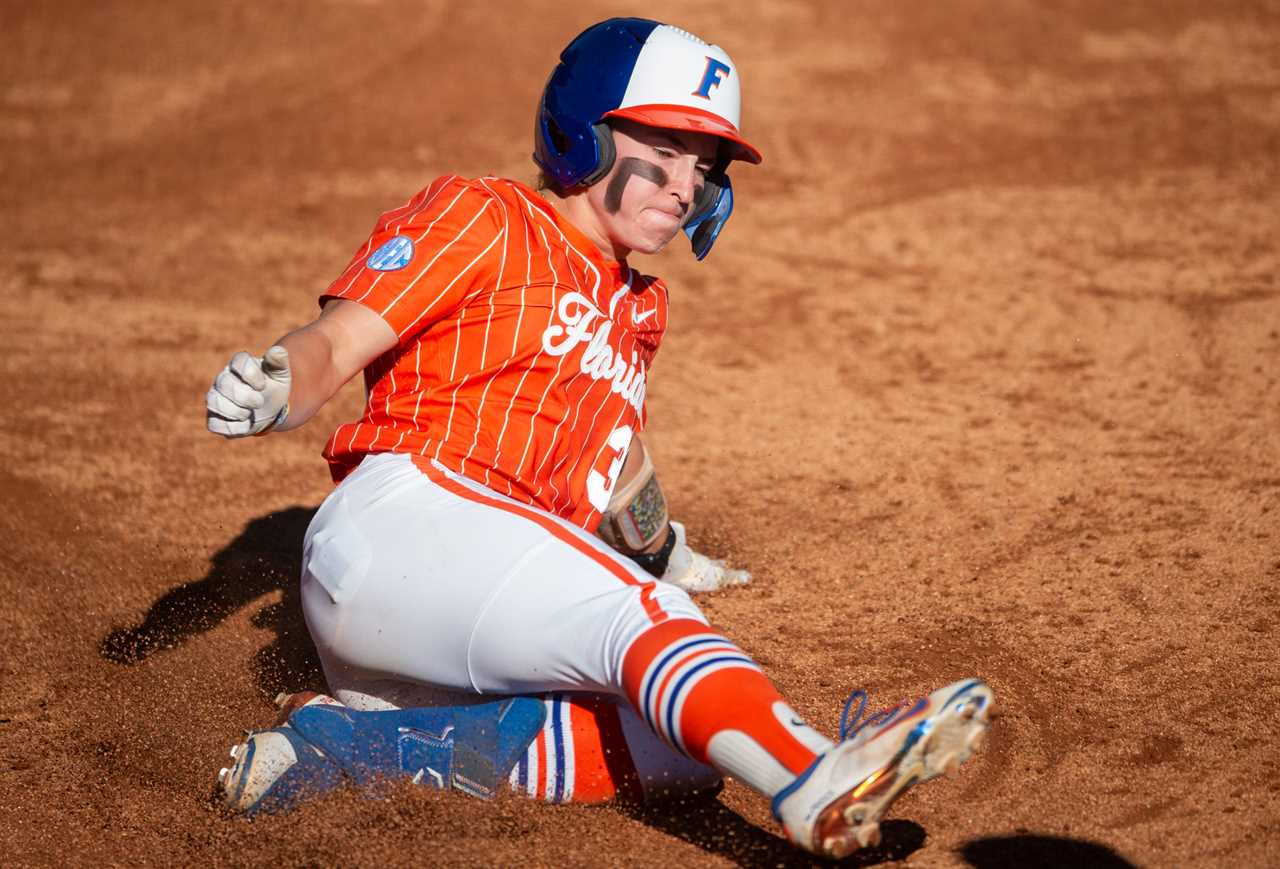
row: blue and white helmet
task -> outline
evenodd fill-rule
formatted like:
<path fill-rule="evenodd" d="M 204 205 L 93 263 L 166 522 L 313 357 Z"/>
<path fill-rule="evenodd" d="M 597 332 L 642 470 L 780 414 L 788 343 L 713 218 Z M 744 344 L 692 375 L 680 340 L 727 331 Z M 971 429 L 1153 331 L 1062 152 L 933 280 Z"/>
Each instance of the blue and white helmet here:
<path fill-rule="evenodd" d="M 610 118 L 624 118 L 650 126 L 712 134 L 725 141 L 718 164 L 709 175 L 698 202 L 692 208 L 683 228 L 699 261 L 706 256 L 732 210 L 732 191 L 725 169 L 731 160 L 761 163 L 761 153 L 740 136 L 740 88 L 738 72 L 726 52 L 676 27 L 641 18 L 614 18 L 589 27 L 566 47 L 544 90 L 536 119 L 534 161 L 561 190 L 591 184 L 610 172 L 615 156 L 612 137 L 605 122 Z"/>

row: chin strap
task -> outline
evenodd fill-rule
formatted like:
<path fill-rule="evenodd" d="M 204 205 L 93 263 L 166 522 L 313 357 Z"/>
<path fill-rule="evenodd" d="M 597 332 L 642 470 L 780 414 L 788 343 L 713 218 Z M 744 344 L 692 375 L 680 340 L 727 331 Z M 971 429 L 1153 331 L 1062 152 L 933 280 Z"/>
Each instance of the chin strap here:
<path fill-rule="evenodd" d="M 710 200 L 709 204 L 698 209 L 690 220 L 684 225 L 683 230 L 690 240 L 693 252 L 699 261 L 705 258 L 732 212 L 733 198 L 730 180 L 725 173 L 719 172 L 707 176 L 703 193 L 704 201 Z"/>

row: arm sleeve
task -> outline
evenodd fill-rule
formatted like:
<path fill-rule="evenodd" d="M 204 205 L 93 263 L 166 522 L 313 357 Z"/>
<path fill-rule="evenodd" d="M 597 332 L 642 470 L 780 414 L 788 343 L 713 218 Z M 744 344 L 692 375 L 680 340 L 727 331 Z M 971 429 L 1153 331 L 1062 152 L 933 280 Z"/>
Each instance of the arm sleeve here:
<path fill-rule="evenodd" d="M 492 194 L 456 178 L 441 178 L 402 207 L 382 216 L 368 241 L 357 252 L 342 275 L 320 297 L 321 304 L 334 297 L 358 302 L 379 314 L 395 331 L 401 344 L 435 322 L 451 314 L 484 289 L 490 280 L 494 258 L 500 251 L 505 230 Z"/>

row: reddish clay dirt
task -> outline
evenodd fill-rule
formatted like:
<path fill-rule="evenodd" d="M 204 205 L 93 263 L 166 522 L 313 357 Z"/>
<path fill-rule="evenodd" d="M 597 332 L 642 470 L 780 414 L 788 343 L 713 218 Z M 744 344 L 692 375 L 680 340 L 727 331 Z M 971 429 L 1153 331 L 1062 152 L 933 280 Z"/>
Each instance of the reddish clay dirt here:
<path fill-rule="evenodd" d="M 1274 3 L 961 2 L 942 4 L 744 1 L 726 6 L 652 2 L 642 11 L 712 37 L 731 51 L 746 76 L 746 130 L 767 154 L 764 166 L 736 171 L 739 210 L 708 262 L 695 265 L 682 246 L 642 264 L 673 286 L 673 324 L 650 385 L 651 442 L 677 514 L 702 548 L 755 571 L 754 585 L 704 599 L 710 616 L 763 662 L 803 714 L 831 729 L 851 687 L 886 703 L 972 673 L 990 680 L 1001 704 L 987 751 L 955 777 L 912 792 L 898 804 L 883 846 L 850 862 L 946 866 L 1280 866 L 1276 635 L 1280 625 L 1280 16 Z M 343 795 L 255 823 L 224 817 L 209 801 L 215 773 L 240 729 L 267 723 L 276 690 L 321 687 L 295 604 L 299 537 L 330 483 L 318 452 L 332 427 L 358 409 L 355 386 L 300 433 L 229 443 L 204 433 L 202 394 L 231 351 L 258 350 L 304 318 L 379 215 L 445 171 L 532 177 L 529 134 L 536 96 L 560 46 L 591 20 L 636 9 L 619 4 L 387 2 L 62 3 L 5 4 L 0 62 L 0 295 L 4 312 L 0 583 L 0 859 L 6 864 L 805 865 L 778 837 L 762 803 L 732 781 L 718 797 L 644 809 L 545 807 L 510 798 L 487 804 L 406 787 L 383 802 Z"/>

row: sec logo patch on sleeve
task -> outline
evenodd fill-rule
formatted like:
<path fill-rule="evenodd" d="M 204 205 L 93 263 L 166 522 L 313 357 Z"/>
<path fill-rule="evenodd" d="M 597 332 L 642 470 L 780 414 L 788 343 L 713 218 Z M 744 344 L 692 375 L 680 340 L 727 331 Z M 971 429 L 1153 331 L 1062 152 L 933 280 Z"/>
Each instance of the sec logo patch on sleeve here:
<path fill-rule="evenodd" d="M 366 264 L 369 268 L 380 271 L 394 271 L 405 267 L 413 258 L 414 246 L 412 240 L 404 236 L 397 235 L 380 246 L 367 258 Z"/>

